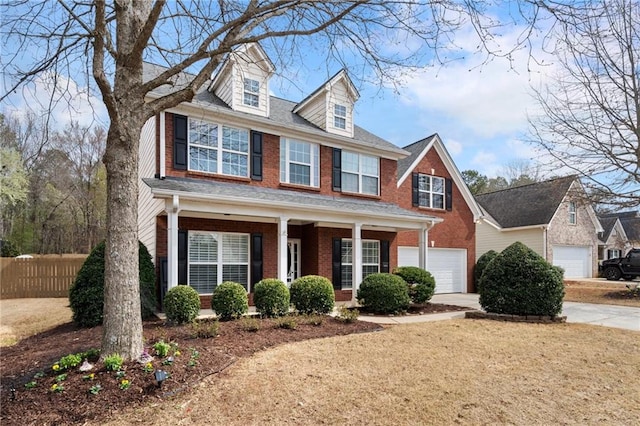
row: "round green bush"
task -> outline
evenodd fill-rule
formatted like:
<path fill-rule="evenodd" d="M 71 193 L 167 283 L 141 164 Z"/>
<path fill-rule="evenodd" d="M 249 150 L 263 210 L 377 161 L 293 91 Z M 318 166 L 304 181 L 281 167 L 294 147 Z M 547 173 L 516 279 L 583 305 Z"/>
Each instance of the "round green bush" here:
<path fill-rule="evenodd" d="M 228 320 L 238 318 L 248 312 L 248 297 L 247 292 L 241 284 L 235 282 L 227 281 L 217 286 L 212 295 L 211 302 L 212 310 L 223 320 Z"/>
<path fill-rule="evenodd" d="M 498 252 L 493 250 L 489 250 L 480 256 L 477 261 L 474 270 L 474 280 L 476 287 L 476 291 L 479 291 L 479 285 L 480 279 L 487 265 L 497 256 L 498 256 Z"/>
<path fill-rule="evenodd" d="M 192 322 L 198 317 L 201 306 L 200 298 L 198 292 L 192 287 L 185 285 L 179 285 L 170 289 L 166 294 L 163 303 L 166 316 L 168 321 L 175 324 L 183 324 Z"/>
<path fill-rule="evenodd" d="M 82 327 L 92 327 L 102 324 L 103 320 L 104 288 L 104 274 L 105 264 L 104 260 L 105 248 L 104 240 L 94 248 L 83 264 L 70 290 L 69 297 L 70 304 L 73 314 L 73 322 Z M 139 246 L 139 269 L 141 314 L 142 318 L 149 318 L 154 312 L 156 306 L 155 287 L 155 269 L 147 248 L 140 241 Z"/>
<path fill-rule="evenodd" d="M 357 298 L 359 302 L 365 308 L 375 313 L 385 314 L 402 312 L 407 310 L 410 304 L 407 284 L 400 276 L 388 273 L 377 273 L 366 276 L 357 292 Z"/>
<path fill-rule="evenodd" d="M 409 297 L 413 303 L 424 303 L 430 300 L 434 294 L 435 286 L 435 280 L 431 273 L 423 269 L 412 266 L 405 266 L 394 269 L 393 274 L 399 276 L 407 283 L 408 287 Z"/>
<path fill-rule="evenodd" d="M 254 287 L 254 303 L 257 311 L 262 315 L 268 317 L 275 317 L 284 315 L 288 313 L 290 302 L 290 295 L 289 290 L 285 284 L 280 280 L 272 278 L 260 280 Z"/>
<path fill-rule="evenodd" d="M 327 278 L 315 275 L 309 275 L 298 278 L 291 284 L 290 293 L 291 302 L 297 311 L 304 314 L 326 314 L 333 310 L 335 303 L 335 296 L 332 284 Z"/>
<path fill-rule="evenodd" d="M 507 248 L 493 259 L 486 267 L 480 279 L 480 304 L 485 311 L 494 313 L 518 315 L 538 315 L 557 316 L 561 311 L 564 294 L 563 273 L 562 269 L 552 265 L 532 250 L 520 242 L 516 242 Z"/>

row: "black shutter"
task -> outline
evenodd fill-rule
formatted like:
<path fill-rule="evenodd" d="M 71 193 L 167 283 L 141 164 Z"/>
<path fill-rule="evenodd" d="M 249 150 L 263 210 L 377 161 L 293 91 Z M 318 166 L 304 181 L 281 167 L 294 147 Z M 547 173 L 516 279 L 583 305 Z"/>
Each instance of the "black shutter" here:
<path fill-rule="evenodd" d="M 333 286 L 335 290 L 342 290 L 342 282 L 341 284 L 342 276 L 341 270 L 342 266 L 342 238 L 333 238 L 332 251 L 332 280 Z"/>
<path fill-rule="evenodd" d="M 389 251 L 390 247 L 390 241 L 386 240 L 380 240 L 380 272 L 385 273 L 390 273 L 390 255 Z"/>
<path fill-rule="evenodd" d="M 413 174 L 412 172 L 412 204 L 415 208 L 419 206 L 419 174 L 414 172 Z"/>
<path fill-rule="evenodd" d="M 332 187 L 333 191 L 341 191 L 341 149 L 334 148 L 332 158 Z"/>
<path fill-rule="evenodd" d="M 187 117 L 180 115 L 174 115 L 174 129 L 173 152 L 173 163 L 174 169 L 181 170 L 187 170 Z"/>
<path fill-rule="evenodd" d="M 445 196 L 446 210 L 451 212 L 452 208 L 452 180 L 448 178 L 446 179 L 445 180 Z"/>
<path fill-rule="evenodd" d="M 262 233 L 252 233 L 251 236 L 251 246 L 250 250 L 251 256 L 250 263 L 251 261 L 251 289 L 253 289 L 253 286 L 258 282 L 262 280 L 263 276 L 263 249 L 262 245 L 263 237 Z"/>
<path fill-rule="evenodd" d="M 263 171 L 263 164 L 262 160 L 263 152 L 263 135 L 261 132 L 251 131 L 251 179 L 253 180 L 262 181 Z"/>
<path fill-rule="evenodd" d="M 188 232 L 185 230 L 179 230 L 178 233 L 178 285 L 188 285 L 188 267 L 187 263 L 188 257 Z"/>

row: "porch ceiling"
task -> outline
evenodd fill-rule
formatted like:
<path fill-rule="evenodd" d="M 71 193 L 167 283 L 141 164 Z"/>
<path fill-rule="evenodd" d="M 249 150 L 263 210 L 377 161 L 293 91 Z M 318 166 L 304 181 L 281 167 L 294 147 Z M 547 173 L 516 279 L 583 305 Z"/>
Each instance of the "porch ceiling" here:
<path fill-rule="evenodd" d="M 376 200 L 329 196 L 284 189 L 271 189 L 240 184 L 184 178 L 168 177 L 164 179 L 150 178 L 143 180 L 151 189 L 156 198 L 172 200 L 175 195 L 179 200 L 180 215 L 235 220 L 256 220 L 270 222 L 285 216 L 291 223 L 344 224 L 361 223 L 363 227 L 379 229 L 383 228 L 396 229 L 416 229 L 429 228 L 443 219 L 400 208 L 396 205 Z"/>

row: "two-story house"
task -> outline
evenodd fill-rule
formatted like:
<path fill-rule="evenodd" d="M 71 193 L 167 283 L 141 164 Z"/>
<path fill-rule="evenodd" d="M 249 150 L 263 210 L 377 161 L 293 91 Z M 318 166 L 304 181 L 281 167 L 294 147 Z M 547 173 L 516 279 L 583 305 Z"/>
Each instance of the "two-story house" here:
<path fill-rule="evenodd" d="M 367 274 L 391 271 L 398 263 L 398 234 L 403 231 L 413 231 L 424 248 L 429 229 L 443 220 L 427 211 L 404 208 L 398 203 L 398 161 L 410 153 L 353 124 L 354 107 L 359 95 L 345 71 L 340 71 L 302 101 L 293 102 L 269 95 L 269 80 L 274 71 L 273 65 L 259 44 L 249 44 L 233 52 L 204 88 L 189 102 L 163 112 L 145 124 L 140 148 L 139 236 L 154 257 L 159 276 L 160 298 L 165 290 L 180 284 L 190 285 L 200 293 L 205 307 L 216 285 L 227 280 L 241 283 L 251 295 L 254 284 L 264 278 L 273 277 L 289 282 L 302 275 L 317 274 L 329 278 L 334 285 L 337 300 L 354 300 L 358 285 Z M 173 86 L 167 85 L 148 96 L 160 96 L 181 87 L 178 79 Z M 146 64 L 144 72 L 150 77 L 162 71 L 161 67 Z M 424 256 L 418 266 L 426 267 Z"/>

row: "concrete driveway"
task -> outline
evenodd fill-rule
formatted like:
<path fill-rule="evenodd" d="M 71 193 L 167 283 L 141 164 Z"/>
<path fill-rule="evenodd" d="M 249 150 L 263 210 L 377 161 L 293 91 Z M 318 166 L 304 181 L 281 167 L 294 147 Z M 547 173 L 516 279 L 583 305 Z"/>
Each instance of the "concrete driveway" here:
<path fill-rule="evenodd" d="M 640 331 L 640 308 L 624 306 L 591 304 L 572 302 L 564 302 L 562 314 L 567 316 L 567 322 L 591 324 L 631 330 Z M 465 306 L 476 309 L 481 309 L 478 301 L 479 295 L 470 293 L 468 294 L 438 294 L 433 296 L 430 302 L 437 303 Z"/>

